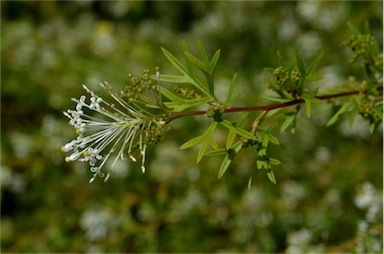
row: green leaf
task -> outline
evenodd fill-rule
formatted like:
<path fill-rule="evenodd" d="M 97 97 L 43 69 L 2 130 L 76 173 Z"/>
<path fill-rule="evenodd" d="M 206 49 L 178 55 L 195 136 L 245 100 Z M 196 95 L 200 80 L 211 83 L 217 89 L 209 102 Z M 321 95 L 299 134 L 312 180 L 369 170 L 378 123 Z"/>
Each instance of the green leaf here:
<path fill-rule="evenodd" d="M 276 179 L 272 170 L 270 170 L 267 172 L 267 176 L 270 181 L 275 184 L 276 184 Z"/>
<path fill-rule="evenodd" d="M 212 137 L 213 134 L 217 126 L 217 122 L 212 122 L 211 124 L 203 135 L 199 136 L 188 141 L 183 144 L 180 148 L 181 149 L 185 149 L 189 148 L 198 144 L 201 144 L 197 157 L 197 163 L 199 163 L 203 156 L 208 146 L 208 145 L 215 149 L 218 149 L 218 146 L 216 142 Z"/>
<path fill-rule="evenodd" d="M 186 68 L 189 74 L 192 75 L 192 71 L 193 73 L 191 63 L 187 57 L 185 57 L 186 64 Z M 187 44 L 185 40 L 183 38 L 182 43 L 182 47 L 184 52 L 189 52 L 189 49 Z"/>
<path fill-rule="evenodd" d="M 318 88 L 309 94 L 305 94 L 307 93 L 302 94 L 302 98 L 303 98 L 305 102 L 306 112 L 307 117 L 310 118 L 311 114 L 311 103 L 315 103 L 318 104 L 323 102 L 319 99 L 314 97 L 317 94 Z"/>
<path fill-rule="evenodd" d="M 181 83 L 190 84 L 197 88 L 200 91 L 204 93 L 204 94 L 213 98 L 209 93 L 206 87 L 198 81 L 194 79 L 187 75 L 183 76 L 177 75 L 161 75 L 160 77 L 160 81 L 172 83 Z"/>
<path fill-rule="evenodd" d="M 318 81 L 323 79 L 323 76 L 319 75 L 307 75 L 305 78 L 305 80 L 312 81 Z"/>
<path fill-rule="evenodd" d="M 227 155 L 222 162 L 222 163 L 219 170 L 218 177 L 219 178 L 221 178 L 224 174 L 228 168 L 232 161 L 232 159 Z"/>
<path fill-rule="evenodd" d="M 327 122 L 326 127 L 328 127 L 332 125 L 338 121 L 341 115 L 348 111 L 351 105 L 348 103 L 345 104 L 333 115 L 331 119 Z"/>
<path fill-rule="evenodd" d="M 198 137 L 192 139 L 186 142 L 181 146 L 180 145 L 180 149 L 186 149 L 194 146 L 202 142 L 203 138 L 202 136 L 198 136 Z"/>
<path fill-rule="evenodd" d="M 223 148 L 219 148 L 221 149 L 218 149 L 206 152 L 204 155 L 205 156 L 210 157 L 214 157 L 227 155 L 227 149 Z"/>
<path fill-rule="evenodd" d="M 316 94 L 317 94 L 319 89 L 318 88 L 314 90 L 310 93 L 306 93 L 302 94 L 302 96 L 304 100 L 307 100 L 313 103 L 318 104 L 322 103 L 323 101 L 317 98 L 316 99 Z"/>
<path fill-rule="evenodd" d="M 260 169 L 264 168 L 265 169 L 270 169 L 271 166 L 270 165 L 267 160 L 261 159 L 263 160 L 257 160 L 256 165 L 257 163 L 257 168 Z"/>
<path fill-rule="evenodd" d="M 256 140 L 255 134 L 254 136 L 252 133 L 241 128 L 236 127 L 235 130 L 236 128 L 236 133 L 241 136 L 247 139 Z"/>
<path fill-rule="evenodd" d="M 311 115 L 311 104 L 309 103 L 312 103 L 308 100 L 303 99 L 305 100 L 305 102 L 306 114 L 309 119 Z"/>
<path fill-rule="evenodd" d="M 230 164 L 236 155 L 240 150 L 242 147 L 242 141 L 241 143 L 240 141 L 236 143 L 235 146 L 227 151 L 227 154 L 222 163 L 219 170 L 218 174 L 218 178 L 221 178 L 224 174 L 228 168 Z"/>
<path fill-rule="evenodd" d="M 175 75 L 167 75 L 163 74 L 165 75 L 160 75 L 160 81 L 164 82 L 175 83 L 185 83 L 189 84 L 194 82 L 189 76 Z"/>
<path fill-rule="evenodd" d="M 259 160 L 257 160 L 256 164 L 258 169 L 261 169 L 262 168 L 264 164 L 263 165 L 263 161 Z"/>
<path fill-rule="evenodd" d="M 371 122 L 369 128 L 371 134 L 374 133 L 375 130 L 377 126 L 376 122 Z"/>
<path fill-rule="evenodd" d="M 268 133 L 267 136 L 269 140 L 270 141 L 274 144 L 279 145 L 280 144 L 277 138 L 270 133 Z"/>
<path fill-rule="evenodd" d="M 302 59 L 302 58 L 298 52 L 296 55 L 296 59 L 297 65 L 302 76 L 305 77 L 306 75 L 306 70 L 305 65 Z"/>
<path fill-rule="evenodd" d="M 184 83 L 188 83 L 193 85 L 194 86 L 206 95 L 207 95 L 214 98 L 209 92 L 207 88 L 201 83 L 195 79 L 191 77 L 187 70 L 170 52 L 163 48 L 161 48 L 164 54 L 171 63 L 173 65 L 183 74 L 183 76 L 173 75 L 162 75 L 160 76 L 160 80 L 165 82 Z"/>
<path fill-rule="evenodd" d="M 235 139 L 236 134 L 237 134 L 244 137 L 245 135 L 249 140 L 250 138 L 255 136 L 250 133 L 238 127 L 239 126 L 242 124 L 249 112 L 244 112 L 236 122 L 237 123 L 233 124 L 227 120 L 224 119 L 221 123 L 220 121 L 220 123 L 227 128 L 228 128 L 229 132 L 226 142 L 226 148 L 227 150 L 231 148 L 233 143 Z M 242 134 L 242 135 L 240 134 L 241 132 Z"/>
<path fill-rule="evenodd" d="M 268 146 L 269 140 L 266 133 L 265 132 L 263 136 L 262 134 L 263 139 L 262 137 L 262 146 L 263 148 L 267 148 Z"/>
<path fill-rule="evenodd" d="M 241 126 L 244 121 L 248 115 L 250 113 L 248 112 L 244 112 L 239 118 L 236 122 L 236 126 Z"/>
<path fill-rule="evenodd" d="M 308 72 L 308 75 L 312 74 L 312 72 L 316 69 L 322 58 L 324 54 L 324 52 L 323 52 L 319 54 L 311 64 L 309 68 L 307 74 Z M 307 77 L 305 78 L 309 80 Z"/>
<path fill-rule="evenodd" d="M 232 81 L 230 85 L 230 88 L 229 88 L 225 104 L 227 107 L 231 102 L 232 104 L 232 95 L 233 91 L 236 81 L 237 77 L 237 73 L 235 73 L 232 79 Z"/>
<path fill-rule="evenodd" d="M 208 144 L 214 149 L 219 149 L 219 146 L 218 145 L 212 136 L 214 131 L 214 130 L 213 128 L 211 135 L 210 133 L 210 137 L 208 139 Z"/>
<path fill-rule="evenodd" d="M 187 71 L 181 63 L 168 51 L 165 48 L 161 47 L 161 49 L 163 53 L 172 65 L 182 73 L 185 74 L 189 73 Z"/>
<path fill-rule="evenodd" d="M 275 96 L 271 96 L 265 95 L 263 96 L 262 97 L 262 98 L 268 101 L 275 102 L 286 102 L 290 100 L 288 99 Z"/>
<path fill-rule="evenodd" d="M 269 158 L 269 161 L 270 165 L 279 165 L 282 163 L 278 160 L 273 158 Z"/>
<path fill-rule="evenodd" d="M 224 119 L 224 120 L 219 123 L 224 126 L 230 130 L 232 130 L 236 132 L 239 135 L 243 137 L 248 139 L 255 140 L 256 138 L 253 134 L 241 128 L 235 126 L 230 122 L 229 121 Z"/>
<path fill-rule="evenodd" d="M 208 56 L 202 42 L 200 41 L 202 40 L 198 40 L 198 45 L 202 59 L 208 66 L 209 62 Z"/>
<path fill-rule="evenodd" d="M 208 97 L 204 97 L 193 99 L 186 99 L 182 98 L 165 88 L 161 87 L 160 86 L 160 90 L 161 94 L 168 98 L 168 99 L 172 101 L 168 102 L 164 102 L 164 106 L 165 105 L 169 108 L 173 108 L 174 113 L 175 112 L 180 112 L 189 108 L 193 107 L 213 101 L 212 100 L 212 98 Z"/>
<path fill-rule="evenodd" d="M 251 188 L 252 184 L 253 177 L 251 176 L 248 181 L 248 190 Z"/>
<path fill-rule="evenodd" d="M 216 68 L 217 63 L 220 57 L 221 51 L 219 48 L 215 53 L 211 60 L 210 66 L 212 71 Z"/>
<path fill-rule="evenodd" d="M 280 129 L 280 133 L 284 132 L 290 125 L 293 125 L 293 127 L 295 126 L 296 116 L 296 112 L 289 112 L 282 116 L 284 119 L 285 117 L 285 119 Z"/>
<path fill-rule="evenodd" d="M 208 66 L 204 63 L 197 59 L 195 56 L 188 52 L 184 52 L 184 53 L 188 60 L 198 68 L 205 73 L 209 73 L 210 71 L 209 66 Z"/>
<path fill-rule="evenodd" d="M 228 150 L 232 147 L 236 134 L 237 133 L 233 130 L 235 129 L 231 129 L 230 128 L 229 133 L 227 137 L 226 144 L 226 149 Z"/>

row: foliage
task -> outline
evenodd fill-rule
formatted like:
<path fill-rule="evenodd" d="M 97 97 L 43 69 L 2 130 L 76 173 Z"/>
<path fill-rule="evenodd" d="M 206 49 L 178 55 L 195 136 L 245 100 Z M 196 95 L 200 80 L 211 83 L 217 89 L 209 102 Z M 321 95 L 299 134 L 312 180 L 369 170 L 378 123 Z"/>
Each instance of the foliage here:
<path fill-rule="evenodd" d="M 131 84 L 126 86 L 124 91 L 118 93 L 114 92 L 109 84 L 101 84 L 123 109 L 118 109 L 111 103 L 96 95 L 86 87 L 83 88 L 92 96 L 88 105 L 84 94 L 79 100 L 73 99 L 77 104 L 76 109 L 64 112 L 79 137 L 61 148 L 65 152 L 74 151 L 66 160 L 67 162 L 76 160 L 89 162 L 93 175 L 91 182 L 98 176 L 108 179 L 112 169 L 106 175 L 100 171 L 110 156 L 119 148 L 115 161 L 119 159 L 126 160 L 127 155 L 136 163 L 136 159 L 132 155 L 133 148 L 139 148 L 142 159 L 142 171 L 144 172 L 145 153 L 148 145 L 158 144 L 163 127 L 174 119 L 187 116 L 204 114 L 214 120 L 202 135 L 191 139 L 183 144 L 179 149 L 186 149 L 197 145 L 200 146 L 197 157 L 198 164 L 206 153 L 210 157 L 225 156 L 219 171 L 219 178 L 221 178 L 241 149 L 256 146 L 257 154 L 257 170 L 265 169 L 269 180 L 276 185 L 276 179 L 272 170 L 272 165 L 280 165 L 281 161 L 270 157 L 267 152 L 269 143 L 279 145 L 279 141 L 274 135 L 275 128 L 280 124 L 276 121 L 265 129 L 261 127 L 268 113 L 274 110 L 273 118 L 282 119 L 281 133 L 290 125 L 296 123 L 297 116 L 300 112 L 300 103 L 304 101 L 306 116 L 311 118 L 311 104 L 319 104 L 326 100 L 355 95 L 349 102 L 341 101 L 341 107 L 328 122 L 328 126 L 334 124 L 343 114 L 348 114 L 352 122 L 358 114 L 369 120 L 371 133 L 375 131 L 383 120 L 382 99 L 382 90 L 383 70 L 378 66 L 382 66 L 382 54 L 373 38 L 370 34 L 362 34 L 354 27 L 350 25 L 355 35 L 345 43 L 354 51 L 351 63 L 362 57 L 368 79 L 361 81 L 354 91 L 346 91 L 333 94 L 328 91 L 323 91 L 328 95 L 318 95 L 319 88 L 308 89 L 307 81 L 322 80 L 314 72 L 324 54 L 319 54 L 307 68 L 300 54 L 296 54 L 296 59 L 289 64 L 285 64 L 284 58 L 278 52 L 279 68 L 266 68 L 274 77 L 266 79 L 266 85 L 278 95 L 274 97 L 268 97 L 269 100 L 283 102 L 264 106 L 254 106 L 234 108 L 231 104 L 240 96 L 232 97 L 236 82 L 236 73 L 230 84 L 225 102 L 221 102 L 215 95 L 214 73 L 220 56 L 220 48 L 210 60 L 202 42 L 198 41 L 201 61 L 188 50 L 187 42 L 183 41 L 184 54 L 186 62 L 184 65 L 166 49 L 162 48 L 165 57 L 182 75 L 160 74 L 159 68 L 152 77 L 148 69 L 140 76 L 131 77 Z M 248 115 L 244 114 L 234 122 L 224 119 L 224 114 L 242 111 L 248 111 L 263 110 L 255 120 L 250 131 L 240 126 Z M 220 148 L 213 136 L 219 124 L 229 130 L 224 148 Z M 180 89 L 188 89 L 188 96 L 179 97 L 175 92 L 160 86 L 161 82 L 177 84 Z M 83 112 L 83 106 L 108 118 L 110 120 L 98 119 Z M 197 106 L 206 107 L 206 111 L 184 111 Z M 204 74 L 206 81 L 200 80 L 196 73 L 196 68 Z M 293 106 L 297 109 L 285 113 L 279 109 Z M 158 109 L 157 113 L 151 113 L 148 108 Z M 252 182 L 252 175 L 248 182 L 249 189 Z M 104 153 L 108 146 L 111 146 L 108 153 Z M 368 24 L 365 32 L 369 32 Z M 91 133 L 86 133 L 89 128 Z M 157 85 L 152 81 L 157 81 Z"/>
<path fill-rule="evenodd" d="M 277 4 L 269 2 L 99 2 L 6 2 L 2 1 L 2 84 L 1 247 L 3 252 L 297 252 L 382 252 L 382 167 L 381 92 L 377 91 L 381 60 L 382 40 L 375 46 L 372 39 L 382 38 L 382 10 L 380 2 L 286 2 Z M 87 183 L 89 163 L 66 163 L 59 148 L 78 134 L 71 134 L 61 110 L 77 106 L 67 98 L 81 98 L 83 82 L 89 91 L 81 109 L 91 116 L 98 104 L 111 111 L 124 108 L 113 97 L 120 96 L 155 122 L 137 128 L 134 142 L 145 142 L 149 149 L 132 145 L 130 154 L 141 162 L 122 161 L 113 156 L 103 165 L 103 172 L 112 172 L 108 182 L 98 181 Z M 114 89 L 99 87 L 107 79 Z M 112 107 L 107 107 L 96 98 L 105 99 Z M 352 21 L 357 28 L 348 29 L 347 21 Z M 127 71 L 143 74 L 127 76 Z M 367 19 L 370 26 L 360 29 Z M 146 173 L 141 174 L 144 158 Z M 265 178 L 278 183 L 271 185 Z M 115 147 L 116 155 L 122 147 Z"/>

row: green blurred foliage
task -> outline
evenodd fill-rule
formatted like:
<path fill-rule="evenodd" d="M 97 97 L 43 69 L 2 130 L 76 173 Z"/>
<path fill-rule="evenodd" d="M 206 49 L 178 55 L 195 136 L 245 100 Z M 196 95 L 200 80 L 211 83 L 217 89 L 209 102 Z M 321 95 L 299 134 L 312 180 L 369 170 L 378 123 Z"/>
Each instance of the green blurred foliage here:
<path fill-rule="evenodd" d="M 239 104 L 246 105 L 262 104 L 264 67 L 277 65 L 276 51 L 280 50 L 289 60 L 299 51 L 309 60 L 324 50 L 325 54 L 319 69 L 326 79 L 315 84 L 323 88 L 346 84 L 350 75 L 359 77 L 361 70 L 347 64 L 351 54 L 342 43 L 349 35 L 347 21 L 359 27 L 367 20 L 382 49 L 382 2 L 377 1 L 227 2 L 80 1 L 76 2 L 52 1 L 1 1 L 1 8 L 1 242 L 2 252 L 275 252 L 297 253 L 318 252 L 382 252 L 382 130 L 370 136 L 367 124 L 357 121 L 351 128 L 345 121 L 329 128 L 323 127 L 333 111 L 332 105 L 315 106 L 309 121 L 303 114 L 295 134 L 282 134 L 279 138 L 283 144 L 270 152 L 284 164 L 275 168 L 278 185 L 271 184 L 263 174 L 256 178 L 251 189 L 247 191 L 247 178 L 256 166 L 253 151 L 240 153 L 222 179 L 217 180 L 219 160 L 207 158 L 195 165 L 196 150 L 190 153 L 177 149 L 188 139 L 200 135 L 209 122 L 204 116 L 186 118 L 172 123 L 172 130 L 165 133 L 161 142 L 148 152 L 147 173 L 141 174 L 139 165 L 122 163 L 115 165 L 111 179 L 106 183 L 98 181 L 88 185 L 90 174 L 86 165 L 79 163 L 66 164 L 59 148 L 75 137 L 61 112 L 75 105 L 70 99 L 83 93 L 81 84 L 87 84 L 92 90 L 99 90 L 98 83 L 107 80 L 117 91 L 124 86 L 129 72 L 139 74 L 143 68 L 161 67 L 163 73 L 174 72 L 160 51 L 160 45 L 181 56 L 181 39 L 185 39 L 196 53 L 196 39 L 201 39 L 210 53 L 221 47 L 222 52 L 216 77 L 217 93 L 225 93 L 234 71 L 239 73 L 237 91 L 246 91 Z"/>

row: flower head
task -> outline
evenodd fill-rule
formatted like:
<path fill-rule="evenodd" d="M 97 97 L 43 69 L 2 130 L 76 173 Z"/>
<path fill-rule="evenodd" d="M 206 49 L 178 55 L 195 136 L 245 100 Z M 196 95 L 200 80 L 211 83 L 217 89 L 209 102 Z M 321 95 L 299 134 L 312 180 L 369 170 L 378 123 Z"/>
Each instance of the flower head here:
<path fill-rule="evenodd" d="M 71 154 L 64 159 L 68 162 L 77 160 L 89 163 L 90 169 L 93 175 L 89 182 L 93 182 L 97 176 L 102 177 L 107 180 L 110 174 L 110 168 L 106 173 L 102 172 L 102 168 L 112 154 L 117 155 L 112 165 L 119 159 L 124 160 L 129 158 L 136 163 L 136 159 L 132 153 L 136 150 L 140 150 L 142 172 L 145 172 L 145 162 L 147 145 L 155 144 L 160 137 L 162 128 L 165 122 L 161 115 L 154 115 L 143 108 L 139 102 L 141 97 L 136 97 L 136 103 L 132 100 L 128 98 L 128 102 L 124 100 L 124 92 L 120 95 L 112 91 L 111 86 L 106 82 L 100 86 L 106 89 L 118 105 L 111 104 L 96 94 L 83 84 L 83 87 L 89 96 L 83 95 L 78 99 L 73 98 L 72 100 L 77 103 L 75 109 L 70 109 L 62 113 L 70 119 L 69 124 L 73 126 L 78 137 L 61 147 L 62 152 L 71 152 Z M 150 92 L 145 93 L 146 98 Z"/>

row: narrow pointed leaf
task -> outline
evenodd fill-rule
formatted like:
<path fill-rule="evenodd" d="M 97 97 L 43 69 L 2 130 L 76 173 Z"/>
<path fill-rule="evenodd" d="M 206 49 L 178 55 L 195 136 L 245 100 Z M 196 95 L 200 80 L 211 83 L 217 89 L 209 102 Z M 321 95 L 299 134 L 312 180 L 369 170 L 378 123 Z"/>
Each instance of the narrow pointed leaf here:
<path fill-rule="evenodd" d="M 256 138 L 253 134 L 248 131 L 245 130 L 241 128 L 237 128 L 236 126 L 235 130 L 236 128 L 236 133 L 241 136 L 248 139 L 255 140 L 256 140 Z"/>
<path fill-rule="evenodd" d="M 241 92 L 231 98 L 229 102 L 227 102 L 229 103 L 225 105 L 229 106 L 231 104 L 244 94 L 244 92 Z"/>
<path fill-rule="evenodd" d="M 309 68 L 307 73 L 310 75 L 317 67 L 321 60 L 324 54 L 324 52 L 323 52 L 319 54 L 311 64 Z"/>
<path fill-rule="evenodd" d="M 188 72 L 188 73 L 192 75 L 192 67 L 191 63 L 187 57 L 185 57 L 186 67 L 186 68 Z M 189 52 L 189 49 L 187 44 L 185 40 L 183 38 L 182 43 L 182 47 L 184 52 Z"/>
<path fill-rule="evenodd" d="M 186 74 L 187 74 L 187 71 L 183 65 L 168 51 L 164 48 L 162 46 L 161 49 L 163 53 L 166 57 L 176 69 L 178 69 L 181 73 Z"/>
<path fill-rule="evenodd" d="M 263 167 L 263 161 L 259 160 L 257 160 L 256 165 L 257 163 L 257 168 L 260 169 Z"/>
<path fill-rule="evenodd" d="M 226 144 L 226 149 L 228 150 L 232 147 L 236 134 L 236 132 L 232 129 L 231 128 L 227 137 Z"/>
<path fill-rule="evenodd" d="M 267 172 L 267 176 L 270 181 L 275 184 L 276 184 L 276 179 L 272 170 L 270 170 Z"/>
<path fill-rule="evenodd" d="M 236 126 L 241 126 L 244 121 L 248 115 L 250 113 L 248 112 L 244 112 L 239 118 L 236 122 Z"/>
<path fill-rule="evenodd" d="M 215 149 L 218 149 L 218 145 L 217 144 L 212 137 L 213 134 L 217 126 L 217 122 L 212 122 L 211 124 L 204 134 L 201 136 L 203 140 L 202 141 L 201 146 L 198 153 L 197 159 L 197 163 L 199 163 L 199 162 L 202 158 L 203 157 L 208 145 L 209 145 Z"/>
<path fill-rule="evenodd" d="M 251 188 L 252 184 L 253 177 L 251 176 L 248 181 L 248 190 Z"/>
<path fill-rule="evenodd" d="M 309 100 L 305 100 L 305 104 L 306 112 L 307 117 L 310 118 L 311 114 L 311 102 Z"/>
<path fill-rule="evenodd" d="M 209 61 L 208 56 L 202 42 L 199 39 L 198 41 L 198 45 L 202 59 L 206 64 L 209 64 Z"/>
<path fill-rule="evenodd" d="M 215 149 L 219 149 L 219 147 L 217 143 L 211 135 L 208 139 L 208 143 L 211 147 Z"/>
<path fill-rule="evenodd" d="M 167 89 L 160 87 L 160 90 L 161 94 L 168 98 L 171 102 L 164 102 L 164 103 L 168 108 L 172 108 L 175 112 L 180 112 L 189 108 L 193 107 L 210 102 L 211 100 L 212 102 L 212 98 L 208 97 L 204 97 L 193 99 L 185 99 L 180 97 Z"/>
<path fill-rule="evenodd" d="M 263 95 L 262 98 L 268 101 L 275 102 L 286 102 L 290 100 L 288 99 L 275 96 L 273 96 Z"/>
<path fill-rule="evenodd" d="M 282 125 L 280 129 L 280 133 L 284 132 L 290 125 L 291 125 L 295 126 L 294 125 L 296 118 L 296 114 L 295 113 L 291 113 L 284 115 L 285 120 Z"/>
<path fill-rule="evenodd" d="M 225 104 L 226 105 L 228 106 L 230 103 L 232 96 L 233 91 L 236 81 L 237 77 L 237 73 L 235 73 L 232 79 L 229 90 L 228 91 L 228 92 Z"/>
<path fill-rule="evenodd" d="M 186 142 L 181 146 L 180 145 L 180 149 L 186 149 L 194 146 L 203 142 L 202 138 L 203 140 L 202 136 L 201 136 L 194 138 Z"/>
<path fill-rule="evenodd" d="M 213 150 L 205 153 L 204 156 L 211 157 L 223 156 L 227 155 L 227 149 L 223 148 L 220 149 L 214 150 Z"/>
<path fill-rule="evenodd" d="M 305 80 L 312 81 L 318 81 L 323 79 L 323 76 L 319 75 L 307 75 L 305 78 Z"/>
<path fill-rule="evenodd" d="M 197 163 L 199 163 L 202 158 L 203 157 L 208 145 L 208 143 L 206 142 L 202 142 L 200 148 L 198 152 L 197 159 Z"/>
<path fill-rule="evenodd" d="M 236 155 L 240 150 L 242 147 L 242 142 L 237 142 L 233 147 L 227 151 L 227 155 L 224 159 L 220 167 L 218 175 L 218 178 L 221 178 L 224 174 L 228 168 L 230 164 Z"/>
<path fill-rule="evenodd" d="M 227 155 L 222 162 L 222 163 L 219 170 L 218 177 L 219 178 L 221 178 L 224 174 L 228 168 L 230 164 L 232 161 L 229 157 L 228 155 Z"/>
<path fill-rule="evenodd" d="M 220 57 L 221 50 L 219 48 L 215 53 L 211 60 L 210 67 L 211 67 L 211 71 L 213 71 L 216 67 L 218 61 Z"/>
<path fill-rule="evenodd" d="M 279 145 L 280 144 L 277 138 L 270 133 L 268 133 L 267 136 L 269 140 L 270 141 L 274 144 Z"/>
<path fill-rule="evenodd" d="M 279 165 L 282 163 L 278 160 L 273 158 L 269 158 L 269 161 L 270 165 Z"/>
<path fill-rule="evenodd" d="M 160 81 L 164 82 L 175 83 L 192 83 L 193 81 L 189 76 L 175 75 L 165 75 L 165 74 L 160 76 Z"/>
<path fill-rule="evenodd" d="M 305 65 L 300 55 L 300 54 L 297 53 L 296 58 L 297 65 L 302 76 L 305 77 L 306 75 L 306 70 Z"/>
<path fill-rule="evenodd" d="M 205 73 L 208 73 L 209 71 L 209 67 L 204 63 L 197 59 L 195 56 L 188 52 L 184 52 L 185 55 L 188 60 L 198 68 Z"/>
<path fill-rule="evenodd" d="M 348 104 L 344 104 L 331 118 L 328 122 L 327 121 L 326 127 L 328 127 L 332 125 L 337 122 L 342 114 L 343 114 L 349 109 L 350 105 L 347 103 Z"/>
<path fill-rule="evenodd" d="M 229 121 L 224 119 L 224 120 L 219 123 L 224 126 L 230 130 L 232 130 L 236 132 L 239 135 L 248 139 L 255 140 L 256 138 L 253 134 L 241 128 L 239 128 L 235 126 L 230 122 Z"/>

